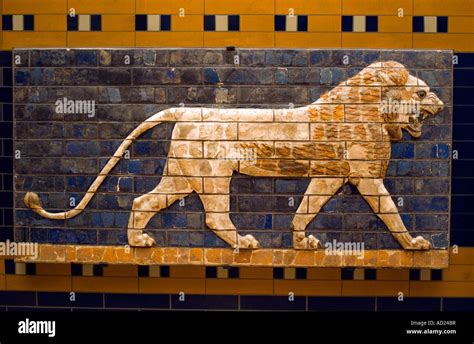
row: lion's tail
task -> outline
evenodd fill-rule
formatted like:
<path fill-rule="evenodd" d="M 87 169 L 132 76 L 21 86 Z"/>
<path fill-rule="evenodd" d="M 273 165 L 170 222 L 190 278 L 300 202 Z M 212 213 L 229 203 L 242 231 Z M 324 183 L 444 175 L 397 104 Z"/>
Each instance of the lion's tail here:
<path fill-rule="evenodd" d="M 159 112 L 146 120 L 133 130 L 121 144 L 114 154 L 103 168 L 84 196 L 74 209 L 65 212 L 53 213 L 46 211 L 42 206 L 38 194 L 31 192 L 27 192 L 24 198 L 24 202 L 26 206 L 38 214 L 46 218 L 53 219 L 67 219 L 75 217 L 82 212 L 92 199 L 96 192 L 110 172 L 117 164 L 125 153 L 127 149 L 140 135 L 153 128 L 162 122 L 169 121 L 183 120 L 183 114 L 178 107 L 177 109 L 170 109 Z"/>

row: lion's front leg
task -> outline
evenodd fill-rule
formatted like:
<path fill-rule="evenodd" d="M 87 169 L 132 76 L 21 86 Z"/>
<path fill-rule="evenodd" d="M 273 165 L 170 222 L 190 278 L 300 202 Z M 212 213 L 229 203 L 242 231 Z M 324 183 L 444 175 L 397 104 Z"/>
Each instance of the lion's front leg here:
<path fill-rule="evenodd" d="M 398 212 L 398 210 L 389 193 L 385 187 L 382 179 L 364 179 L 360 179 L 350 180 L 358 189 L 361 194 L 376 214 L 386 225 L 394 237 L 404 249 L 411 250 L 429 250 L 431 246 L 430 242 L 420 236 L 414 238 L 410 235 L 403 222 Z"/>
<path fill-rule="evenodd" d="M 317 249 L 320 245 L 320 241 L 312 235 L 306 237 L 304 232 L 307 226 L 319 212 L 324 205 L 337 191 L 344 183 L 344 178 L 313 178 L 308 186 L 302 201 L 298 208 L 292 224 L 293 234 L 293 245 L 295 249 Z"/>

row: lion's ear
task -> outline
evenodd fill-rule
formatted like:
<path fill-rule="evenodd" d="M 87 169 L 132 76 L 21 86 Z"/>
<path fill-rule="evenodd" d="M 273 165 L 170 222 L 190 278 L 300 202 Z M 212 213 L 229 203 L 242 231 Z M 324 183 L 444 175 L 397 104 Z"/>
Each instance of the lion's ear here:
<path fill-rule="evenodd" d="M 398 141 L 402 139 L 403 137 L 402 129 L 401 129 L 400 125 L 394 124 L 386 124 L 385 127 L 392 141 Z"/>
<path fill-rule="evenodd" d="M 377 71 L 377 76 L 382 83 L 382 84 L 387 85 L 403 86 L 407 83 L 409 76 L 408 72 L 403 65 L 397 62 L 393 61 L 383 62 L 381 69 L 380 67 Z"/>

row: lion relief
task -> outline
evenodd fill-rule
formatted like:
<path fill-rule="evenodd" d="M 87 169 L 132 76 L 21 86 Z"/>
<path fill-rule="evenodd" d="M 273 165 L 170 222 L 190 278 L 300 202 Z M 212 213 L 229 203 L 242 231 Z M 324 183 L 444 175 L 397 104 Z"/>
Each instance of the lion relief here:
<path fill-rule="evenodd" d="M 289 109 L 254 109 L 170 108 L 154 115 L 143 122 L 126 137 L 92 184 L 83 198 L 75 208 L 65 212 L 53 213 L 44 210 L 36 193 L 28 192 L 24 199 L 26 205 L 39 215 L 51 219 L 69 219 L 81 213 L 93 197 L 106 177 L 119 161 L 130 145 L 142 134 L 163 122 L 175 122 L 165 169 L 158 185 L 151 191 L 134 199 L 127 229 L 129 244 L 136 247 L 146 247 L 155 244 L 153 237 L 143 231 L 151 218 L 159 211 L 193 192 L 198 194 L 204 206 L 207 226 L 220 238 L 233 247 L 253 249 L 260 247 L 258 241 L 251 235 L 240 236 L 230 218 L 230 184 L 233 171 L 252 176 L 310 178 L 309 184 L 292 222 L 293 244 L 295 249 L 317 249 L 320 243 L 316 237 L 304 234 L 306 227 L 344 184 L 349 183 L 355 186 L 376 215 L 384 222 L 388 229 L 405 250 L 428 250 L 431 244 L 421 236 L 413 238 L 407 230 L 389 193 L 384 185 L 384 179 L 390 159 L 392 141 L 402 140 L 402 130 L 406 131 L 414 138 L 420 137 L 424 121 L 442 110 L 444 105 L 423 81 L 410 74 L 402 64 L 394 61 L 374 63 L 326 93 L 310 105 Z"/>

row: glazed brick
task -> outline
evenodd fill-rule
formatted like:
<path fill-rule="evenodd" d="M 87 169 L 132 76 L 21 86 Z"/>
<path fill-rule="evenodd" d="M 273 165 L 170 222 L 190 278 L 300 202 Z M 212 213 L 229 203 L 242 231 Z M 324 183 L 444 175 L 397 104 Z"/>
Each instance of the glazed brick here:
<path fill-rule="evenodd" d="M 246 68 L 204 68 L 204 83 L 211 84 L 223 83 L 227 85 L 250 85 L 273 84 L 274 78 L 274 73 L 273 69 L 265 68 L 254 69 Z"/>
<path fill-rule="evenodd" d="M 296 105 L 308 103 L 308 94 L 306 89 L 304 89 L 293 87 L 269 88 L 264 88 L 247 87 L 239 89 L 238 100 L 241 103 L 247 104 L 274 103 L 278 103 L 287 105 L 291 102 Z"/>
<path fill-rule="evenodd" d="M 104 304 L 106 308 L 124 308 L 128 309 L 132 308 L 145 309 L 149 308 L 160 309 L 170 309 L 170 300 L 169 295 L 151 294 L 105 294 Z"/>
<path fill-rule="evenodd" d="M 265 194 L 273 192 L 273 186 L 274 180 L 270 178 L 251 178 L 241 174 L 239 174 L 233 178 L 231 182 L 231 193 L 246 194 L 256 194 L 265 193 Z M 284 180 L 276 180 L 275 183 L 276 184 Z"/>
<path fill-rule="evenodd" d="M 317 215 L 315 219 L 308 225 L 307 229 L 330 230 L 342 230 L 344 225 L 343 224 L 343 214 L 328 214 L 322 213 Z"/>
<path fill-rule="evenodd" d="M 391 149 L 391 158 L 394 159 L 412 159 L 414 156 L 415 145 L 412 143 L 400 143 L 396 142 L 398 143 L 393 143 Z"/>
<path fill-rule="evenodd" d="M 100 245 L 127 245 L 128 243 L 128 239 L 126 231 L 122 229 L 123 230 L 115 230 L 109 229 L 105 230 L 102 229 L 98 230 L 98 239 L 97 244 Z M 159 244 L 159 240 L 157 240 L 158 245 Z"/>
<path fill-rule="evenodd" d="M 105 103 L 123 103 L 127 104 L 132 103 L 164 103 L 166 100 L 166 88 L 150 87 L 99 87 L 98 89 L 100 102 Z"/>
<path fill-rule="evenodd" d="M 304 193 L 307 188 L 309 183 L 309 179 L 277 179 L 275 182 L 275 193 L 282 194 L 300 194 Z M 254 191 L 258 191 L 256 190 L 251 190 Z M 260 188 L 257 189 L 260 190 Z"/>
<path fill-rule="evenodd" d="M 344 215 L 345 230 L 366 231 L 377 231 L 385 228 L 383 222 L 379 218 L 372 214 L 352 214 L 348 215 Z"/>
<path fill-rule="evenodd" d="M 451 133 L 452 129 L 450 125 L 428 125 L 424 126 L 421 138 L 422 140 L 431 141 L 449 141 L 451 136 Z"/>
<path fill-rule="evenodd" d="M 17 67 L 29 66 L 29 52 L 26 50 L 15 50 L 13 51 L 12 66 L 13 64 L 16 68 Z"/>
<path fill-rule="evenodd" d="M 421 79 L 427 83 L 431 87 L 449 87 L 452 83 L 452 79 L 451 70 L 419 70 L 417 77 Z"/>
<path fill-rule="evenodd" d="M 473 125 L 465 124 L 461 124 L 463 125 L 454 125 L 453 128 L 453 139 L 456 140 L 471 140 L 472 136 L 472 130 L 474 127 Z"/>
<path fill-rule="evenodd" d="M 71 301 L 70 293 L 50 292 L 38 292 L 38 306 L 47 307 L 66 307 L 81 308 L 85 307 L 102 308 L 103 306 L 103 294 L 97 293 L 81 293 L 75 292 L 74 301 Z"/>
<path fill-rule="evenodd" d="M 0 291 L 0 305 L 11 306 L 36 306 L 36 292 L 32 292 L 10 291 Z"/>
<path fill-rule="evenodd" d="M 431 231 L 435 230 L 444 231 L 448 232 L 449 220 L 448 215 L 440 214 L 432 214 L 426 215 L 424 214 L 420 215 L 416 214 L 415 217 L 415 229 L 422 231 L 430 230 Z"/>
<path fill-rule="evenodd" d="M 321 73 L 320 69 L 312 68 L 285 68 L 286 73 L 287 77 L 286 76 L 287 81 L 286 84 L 291 84 L 312 85 L 320 83 Z"/>
<path fill-rule="evenodd" d="M 450 179 L 438 179 L 415 179 L 415 194 L 426 195 L 449 194 L 450 183 Z"/>
<path fill-rule="evenodd" d="M 295 296 L 294 301 L 289 301 L 288 296 L 259 296 L 243 295 L 240 299 L 240 309 L 243 310 L 305 310 L 305 298 L 300 296 Z"/>
<path fill-rule="evenodd" d="M 135 51 L 132 49 L 119 49 L 115 50 L 101 50 L 98 52 L 99 56 L 99 66 L 125 67 L 134 66 L 135 64 Z"/>
<path fill-rule="evenodd" d="M 308 297 L 308 310 L 313 311 L 337 312 L 338 311 L 363 311 L 361 312 L 375 311 L 375 307 L 376 299 L 372 297 Z"/>
<path fill-rule="evenodd" d="M 228 295 L 185 295 L 184 300 L 180 299 L 180 295 L 171 295 L 171 309 L 191 309 L 195 310 L 206 309 L 231 310 L 238 310 L 238 296 Z"/>
<path fill-rule="evenodd" d="M 65 180 L 63 176 L 32 176 L 18 175 L 15 179 L 15 189 L 19 191 L 27 191 L 32 189 L 37 190 L 42 192 L 51 191 L 63 191 L 65 188 Z"/>
<path fill-rule="evenodd" d="M 169 51 L 162 49 L 134 49 L 134 66 L 154 67 L 157 66 L 167 66 L 169 63 Z"/>
<path fill-rule="evenodd" d="M 415 181 L 409 179 L 393 178 L 385 178 L 384 180 L 384 184 L 387 189 L 390 193 L 392 195 L 409 195 L 414 193 L 414 185 Z"/>
<path fill-rule="evenodd" d="M 336 211 L 342 213 L 368 213 L 372 212 L 371 209 L 365 200 L 360 196 L 340 196 L 335 199 L 337 200 Z"/>
<path fill-rule="evenodd" d="M 93 50 L 48 50 L 43 49 L 41 50 L 30 50 L 30 67 L 56 67 L 79 66 L 77 67 L 86 66 L 97 66 L 97 51 Z"/>
<path fill-rule="evenodd" d="M 164 84 L 162 85 L 173 84 L 198 84 L 202 83 L 202 78 L 201 71 L 196 68 L 158 68 L 148 69 L 138 68 L 133 70 L 133 85 L 157 85 Z"/>
<path fill-rule="evenodd" d="M 8 67 L 12 66 L 12 52 L 10 51 L 0 51 L 0 66 L 3 67 Z"/>
<path fill-rule="evenodd" d="M 48 241 L 52 243 L 59 244 L 72 244 L 93 245 L 97 245 L 97 230 L 77 229 L 72 230 L 70 229 L 66 230 L 62 229 L 49 229 L 48 234 Z"/>

